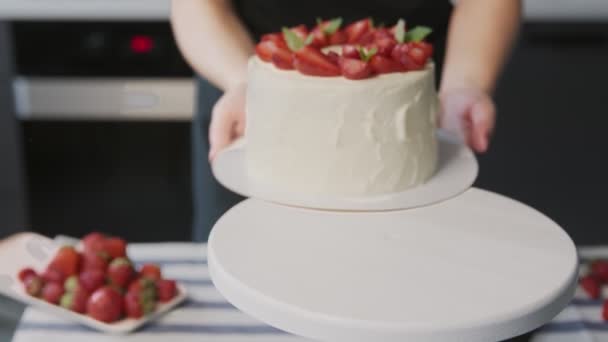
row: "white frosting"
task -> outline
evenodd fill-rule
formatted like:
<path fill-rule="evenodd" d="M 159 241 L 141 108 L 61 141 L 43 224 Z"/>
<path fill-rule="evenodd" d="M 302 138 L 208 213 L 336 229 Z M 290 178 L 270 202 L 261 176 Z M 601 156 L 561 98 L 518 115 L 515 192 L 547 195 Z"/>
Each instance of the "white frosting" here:
<path fill-rule="evenodd" d="M 296 71 L 279 70 L 253 56 L 249 63 L 249 79 L 246 110 L 247 116 L 246 140 L 248 173 L 256 182 L 280 191 L 327 195 L 374 195 L 401 191 L 425 182 L 434 173 L 437 157 L 437 144 L 435 133 L 437 102 L 432 63 L 420 71 L 379 75 L 368 79 L 354 81 L 339 77 L 317 77 L 304 75 Z"/>

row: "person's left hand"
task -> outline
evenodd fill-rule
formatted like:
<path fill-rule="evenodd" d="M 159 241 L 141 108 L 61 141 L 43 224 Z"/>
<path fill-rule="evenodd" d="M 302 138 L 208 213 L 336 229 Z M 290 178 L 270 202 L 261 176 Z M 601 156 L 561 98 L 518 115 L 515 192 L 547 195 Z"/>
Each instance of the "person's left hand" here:
<path fill-rule="evenodd" d="M 486 93 L 480 90 L 472 88 L 461 88 L 457 89 L 442 91 L 440 95 L 441 107 L 439 122 L 440 127 L 456 135 L 475 151 L 481 153 L 486 152 L 489 146 L 495 123 L 496 111 L 494 103 L 491 97 Z"/>

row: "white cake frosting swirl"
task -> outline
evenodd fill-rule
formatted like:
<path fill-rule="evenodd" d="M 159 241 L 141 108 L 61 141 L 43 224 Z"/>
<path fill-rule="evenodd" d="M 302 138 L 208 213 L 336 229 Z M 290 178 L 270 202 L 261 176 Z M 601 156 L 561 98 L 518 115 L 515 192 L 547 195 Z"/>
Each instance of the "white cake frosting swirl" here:
<path fill-rule="evenodd" d="M 250 177 L 258 184 L 280 191 L 323 195 L 366 196 L 398 192 L 425 182 L 434 172 L 437 160 L 437 146 L 435 127 L 438 104 L 434 81 L 434 68 L 430 62 L 424 70 L 378 75 L 368 79 L 354 81 L 339 77 L 318 77 L 304 75 L 296 71 L 281 70 L 252 56 L 249 65 L 249 79 L 246 104 L 247 126 L 245 135 L 247 143 L 246 163 Z"/>

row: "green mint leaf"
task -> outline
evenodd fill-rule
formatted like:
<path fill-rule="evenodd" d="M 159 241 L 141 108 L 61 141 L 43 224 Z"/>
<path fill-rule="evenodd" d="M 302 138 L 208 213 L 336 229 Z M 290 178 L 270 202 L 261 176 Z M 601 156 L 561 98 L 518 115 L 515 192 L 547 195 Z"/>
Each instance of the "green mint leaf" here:
<path fill-rule="evenodd" d="M 323 32 L 328 35 L 334 34 L 341 26 L 343 21 L 342 17 L 338 17 L 330 20 L 327 25 L 323 28 Z"/>
<path fill-rule="evenodd" d="M 367 50 L 368 49 L 362 47 L 358 47 L 357 49 L 359 53 L 360 59 L 365 62 L 367 62 L 377 53 L 378 49 L 375 47 L 371 48 L 373 49 Z"/>
<path fill-rule="evenodd" d="M 399 44 L 405 42 L 406 35 L 405 26 L 405 20 L 401 19 L 400 18 L 395 27 L 394 34 L 395 38 Z"/>
<path fill-rule="evenodd" d="M 408 31 L 405 37 L 405 41 L 410 42 L 419 42 L 425 39 L 432 31 L 433 30 L 428 27 L 424 26 L 418 26 Z"/>
<path fill-rule="evenodd" d="M 294 32 L 290 29 L 285 27 L 283 27 L 282 32 L 285 40 L 288 46 L 291 51 L 295 51 L 299 50 L 303 47 L 305 46 L 305 42 Z"/>
<path fill-rule="evenodd" d="M 310 34 L 309 34 L 304 42 L 304 45 L 308 45 L 312 43 L 314 39 L 314 37 L 312 33 Z"/>

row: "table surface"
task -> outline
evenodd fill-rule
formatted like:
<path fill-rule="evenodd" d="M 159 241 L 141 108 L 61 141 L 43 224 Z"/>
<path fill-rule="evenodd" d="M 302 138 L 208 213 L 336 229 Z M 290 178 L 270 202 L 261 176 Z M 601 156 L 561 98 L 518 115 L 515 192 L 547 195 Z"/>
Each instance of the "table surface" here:
<path fill-rule="evenodd" d="M 285 342 L 308 341 L 281 332 L 262 323 L 240 312 L 227 302 L 214 288 L 209 277 L 206 256 L 207 248 L 205 244 L 183 243 L 161 243 L 157 244 L 134 244 L 130 246 L 129 253 L 136 262 L 156 261 L 160 262 L 166 274 L 185 283 L 192 295 L 189 302 L 156 322 L 145 327 L 135 334 L 124 336 L 110 336 L 101 334 L 71 323 L 63 321 L 31 308 L 26 310 L 18 326 L 13 342 L 38 342 L 42 340 L 69 342 L 92 341 L 166 341 L 172 338 L 179 338 L 180 342 L 201 341 L 226 342 Z M 581 291 L 577 291 L 575 301 L 537 334 L 533 342 L 608 342 L 608 324 L 601 323 L 601 303 L 587 298 Z M 19 306 L 12 305 L 7 308 L 2 301 L 0 305 L 0 325 L 5 329 L 19 315 L 13 315 L 13 319 L 6 319 L 8 311 L 19 313 Z M 608 258 L 608 246 L 604 247 L 580 248 L 579 252 L 586 259 L 602 256 Z M 5 330 L 3 337 L 11 335 L 10 331 Z"/>

